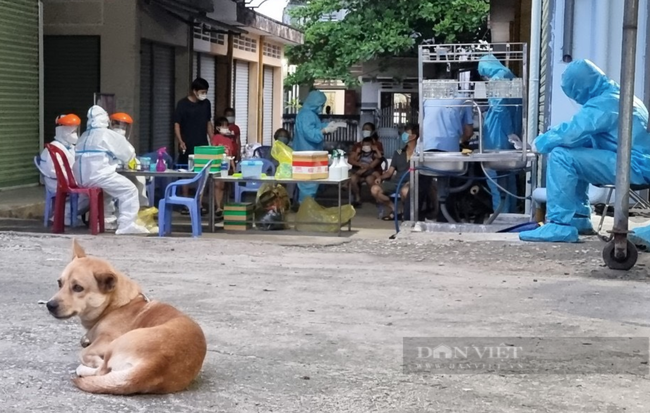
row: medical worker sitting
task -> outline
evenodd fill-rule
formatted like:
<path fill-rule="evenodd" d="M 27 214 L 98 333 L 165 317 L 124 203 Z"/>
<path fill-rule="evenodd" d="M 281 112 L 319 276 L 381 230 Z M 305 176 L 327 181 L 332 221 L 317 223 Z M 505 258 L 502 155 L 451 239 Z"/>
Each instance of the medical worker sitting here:
<path fill-rule="evenodd" d="M 489 107 L 485 119 L 482 139 L 484 148 L 488 150 L 513 150 L 510 139 L 519 140 L 522 134 L 522 122 L 521 99 L 489 98 Z M 493 55 L 486 55 L 479 60 L 478 71 L 481 77 L 491 80 L 510 80 L 515 78 L 514 74 Z M 488 181 L 493 200 L 493 209 L 496 211 L 501 201 L 500 190 L 492 181 Z M 516 176 L 511 175 L 504 179 L 506 182 L 505 189 L 514 194 L 516 190 Z M 516 200 L 508 194 L 505 200 L 506 204 L 502 212 L 513 212 Z M 494 181 L 497 175 L 495 171 L 487 170 L 488 174 Z"/>
<path fill-rule="evenodd" d="M 322 122 L 319 117 L 322 112 L 327 99 L 324 93 L 317 90 L 310 92 L 303 104 L 303 106 L 297 115 L 294 131 L 293 151 L 322 151 L 324 147 L 324 134 L 336 131 L 336 127 L 334 122 Z M 298 183 L 299 193 L 299 203 L 302 203 L 305 198 L 310 197 L 315 198 L 319 185 L 316 184 Z"/>
<path fill-rule="evenodd" d="M 118 174 L 116 170 L 121 161 L 126 166 L 135 156 L 135 151 L 133 147 L 124 136 L 109 129 L 110 120 L 107 112 L 99 106 L 95 105 L 88 112 L 88 128 L 81 137 L 77 146 L 76 159 L 74 174 L 79 184 L 83 186 L 102 188 L 104 192 L 105 214 L 107 224 L 111 223 L 111 217 L 114 213 L 113 197 L 119 201 L 119 215 L 117 219 L 117 229 L 116 234 L 144 234 L 149 232 L 146 228 L 136 224 L 137 214 L 139 210 L 138 192 L 135 185 L 125 177 Z"/>
<path fill-rule="evenodd" d="M 563 123 L 536 138 L 533 143 L 533 148 L 536 152 L 549 155 L 547 163 L 547 207 L 546 224 L 535 230 L 519 233 L 522 241 L 577 242 L 581 233 L 593 232 L 590 219 L 591 209 L 588 199 L 588 184 L 615 184 L 618 138 L 620 86 L 610 79 L 590 60 L 577 60 L 568 65 L 562 77 L 561 86 L 567 96 L 582 106 L 569 122 Z M 650 136 L 646 131 L 648 120 L 648 111 L 639 98 L 634 99 L 630 177 L 631 184 L 642 185 L 650 183 Z"/>
<path fill-rule="evenodd" d="M 126 137 L 127 141 L 131 142 L 131 134 L 133 127 L 133 120 L 131 116 L 123 112 L 113 113 L 110 117 L 111 121 L 111 129 L 121 135 Z M 129 176 L 128 178 L 136 187 L 138 191 L 140 207 L 147 207 L 149 204 L 148 198 L 146 192 L 146 179 L 142 176 Z"/>
<path fill-rule="evenodd" d="M 74 114 L 69 114 L 65 115 L 60 115 L 56 120 L 55 136 L 54 140 L 51 144 L 62 150 L 66 155 L 67 161 L 72 168 L 75 161 L 75 146 L 78 140 L 78 133 L 81 122 L 80 118 Z M 41 154 L 41 162 L 38 167 L 44 178 L 44 182 L 48 191 L 56 193 L 57 187 L 57 183 L 55 166 L 50 156 L 49 152 L 46 147 Z M 87 196 L 79 193 L 78 200 L 77 210 L 79 214 L 85 213 L 89 207 L 89 200 Z M 65 225 L 72 225 L 70 205 L 68 198 L 65 208 Z M 78 224 L 78 217 L 72 217 L 75 219 L 74 223 Z M 60 163 L 62 172 L 66 174 L 62 164 Z M 50 216 L 50 221 L 54 218 Z"/>

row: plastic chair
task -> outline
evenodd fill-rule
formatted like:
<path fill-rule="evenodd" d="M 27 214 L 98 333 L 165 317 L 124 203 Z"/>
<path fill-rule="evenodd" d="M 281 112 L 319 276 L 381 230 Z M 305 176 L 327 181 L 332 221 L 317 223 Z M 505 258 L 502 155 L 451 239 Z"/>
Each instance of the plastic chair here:
<path fill-rule="evenodd" d="M 44 227 L 48 227 L 50 217 L 52 213 L 53 209 L 53 204 L 56 196 L 56 192 L 50 191 L 46 185 L 45 190 L 45 199 L 44 222 Z M 34 163 L 36 167 L 44 178 L 47 178 L 46 174 L 42 170 L 40 165 L 43 161 L 39 154 L 34 157 Z M 76 220 L 73 220 L 73 226 Z"/>
<path fill-rule="evenodd" d="M 235 203 L 241 203 L 242 194 L 246 192 L 257 192 L 263 183 L 259 181 L 251 181 L 244 183 L 235 183 Z M 269 176 L 275 175 L 275 167 L 272 162 L 263 158 L 257 159 L 263 162 L 262 172 Z M 236 168 L 240 171 L 240 165 Z"/>
<path fill-rule="evenodd" d="M 70 196 L 70 202 L 71 216 L 73 220 L 77 217 L 78 194 L 86 194 L 89 198 L 90 203 L 89 226 L 93 235 L 104 232 L 104 201 L 103 190 L 100 188 L 84 188 L 77 185 L 65 153 L 59 148 L 50 144 L 45 144 L 55 167 L 57 183 L 57 188 L 54 211 L 53 233 L 64 233 L 65 208 L 66 198 Z M 63 166 L 65 174 L 62 169 Z"/>
<path fill-rule="evenodd" d="M 200 199 L 206 183 L 209 171 L 213 161 L 209 161 L 197 175 L 191 179 L 181 179 L 169 184 L 166 188 L 164 198 L 159 201 L 159 236 L 171 235 L 172 209 L 173 205 L 185 206 L 189 209 L 192 228 L 192 233 L 193 237 L 197 237 L 202 234 L 201 215 L 201 206 Z M 177 196 L 177 188 L 187 185 L 192 185 L 198 183 L 197 189 L 193 198 Z"/>

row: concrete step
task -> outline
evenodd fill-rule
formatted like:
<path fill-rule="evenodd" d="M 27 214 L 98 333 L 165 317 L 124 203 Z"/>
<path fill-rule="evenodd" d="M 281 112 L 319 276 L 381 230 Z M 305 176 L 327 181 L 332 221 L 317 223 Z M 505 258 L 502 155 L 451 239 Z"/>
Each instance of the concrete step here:
<path fill-rule="evenodd" d="M 0 218 L 31 219 L 42 219 L 45 207 L 45 188 L 42 186 L 34 186 L 0 191 Z"/>

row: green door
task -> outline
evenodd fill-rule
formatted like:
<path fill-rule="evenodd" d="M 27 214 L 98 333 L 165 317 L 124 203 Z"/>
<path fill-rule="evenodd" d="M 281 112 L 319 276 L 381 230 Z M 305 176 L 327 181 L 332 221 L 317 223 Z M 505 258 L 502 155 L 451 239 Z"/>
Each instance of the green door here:
<path fill-rule="evenodd" d="M 39 100 L 39 8 L 38 0 L 0 0 L 0 172 L 0 188 L 4 188 L 38 183 L 38 173 L 33 164 L 33 157 L 39 152 L 39 121 L 40 117 Z"/>

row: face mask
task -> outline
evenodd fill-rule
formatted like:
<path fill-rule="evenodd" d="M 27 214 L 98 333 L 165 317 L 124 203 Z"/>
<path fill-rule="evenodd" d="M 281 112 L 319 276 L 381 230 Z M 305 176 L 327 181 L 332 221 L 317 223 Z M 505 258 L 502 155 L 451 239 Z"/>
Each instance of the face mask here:
<path fill-rule="evenodd" d="M 113 130 L 115 131 L 115 132 L 123 136 L 126 136 L 126 130 L 124 129 L 118 128 Z"/>
<path fill-rule="evenodd" d="M 363 152 L 367 153 L 371 152 L 371 147 L 369 146 L 363 146 L 362 149 Z"/>
<path fill-rule="evenodd" d="M 371 136 L 372 135 L 372 131 L 367 130 L 363 130 L 362 133 L 364 138 L 367 138 Z"/>
<path fill-rule="evenodd" d="M 278 137 L 278 139 L 277 140 L 285 144 L 285 145 L 288 144 L 289 140 L 289 138 L 287 137 L 281 136 L 283 137 Z"/>
<path fill-rule="evenodd" d="M 202 94 L 195 93 L 196 96 L 199 101 L 203 101 L 207 99 L 207 93 L 200 93 Z"/>
<path fill-rule="evenodd" d="M 235 117 L 233 116 L 229 116 L 226 118 L 230 124 L 234 124 L 235 122 Z"/>
<path fill-rule="evenodd" d="M 221 127 L 219 130 L 222 135 L 229 135 L 230 133 L 230 129 L 228 128 Z"/>
<path fill-rule="evenodd" d="M 67 139 L 70 144 L 75 146 L 78 141 L 78 136 L 77 132 L 74 132 L 70 134 Z"/>
<path fill-rule="evenodd" d="M 410 138 L 410 136 L 408 132 L 404 132 L 401 137 L 403 143 L 405 144 L 409 142 Z"/>

